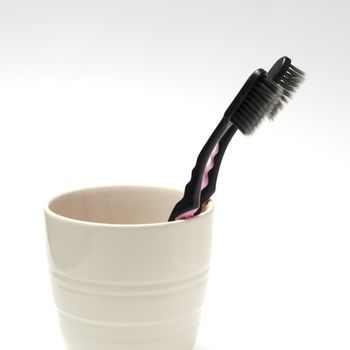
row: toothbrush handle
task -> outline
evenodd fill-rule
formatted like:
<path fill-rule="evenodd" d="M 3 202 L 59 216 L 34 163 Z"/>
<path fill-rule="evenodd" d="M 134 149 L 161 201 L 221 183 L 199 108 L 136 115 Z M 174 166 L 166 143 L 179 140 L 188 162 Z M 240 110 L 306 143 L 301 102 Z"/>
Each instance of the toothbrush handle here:
<path fill-rule="evenodd" d="M 218 144 L 219 151 L 218 152 L 214 159 L 214 165 L 212 169 L 208 173 L 208 185 L 201 190 L 200 205 L 201 205 L 208 201 L 215 192 L 217 180 L 220 168 L 220 166 L 226 150 L 232 138 L 238 129 L 233 125 L 225 132 L 225 133 L 220 140 Z M 199 208 L 195 215 L 199 213 L 201 209 Z"/>
<path fill-rule="evenodd" d="M 177 202 L 170 215 L 169 221 L 173 221 L 180 218 L 184 218 L 192 216 L 200 207 L 201 199 L 202 181 L 207 163 L 211 156 L 213 150 L 221 138 L 232 124 L 227 117 L 224 116 L 211 135 L 202 149 L 197 158 L 196 164 L 192 171 L 190 180 L 185 187 L 183 198 L 178 202 Z"/>

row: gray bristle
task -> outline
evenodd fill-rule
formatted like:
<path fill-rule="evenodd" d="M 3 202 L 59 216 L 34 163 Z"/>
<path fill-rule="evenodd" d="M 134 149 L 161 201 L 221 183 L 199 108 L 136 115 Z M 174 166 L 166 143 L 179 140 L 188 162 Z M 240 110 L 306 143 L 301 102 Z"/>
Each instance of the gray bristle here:
<path fill-rule="evenodd" d="M 251 90 L 245 98 L 235 113 L 235 117 L 233 122 L 242 133 L 246 135 L 252 134 L 266 116 L 271 118 L 277 107 L 281 103 L 281 99 L 283 99 L 283 89 L 266 76 L 261 79 Z"/>
<path fill-rule="evenodd" d="M 274 107 L 271 111 L 269 115 L 268 115 L 270 119 L 273 119 L 276 115 L 283 107 L 293 96 L 295 92 L 299 87 L 302 82 L 304 81 L 305 73 L 296 67 L 291 64 L 278 83 L 282 89 L 282 95 L 280 100 Z"/>
<path fill-rule="evenodd" d="M 303 77 L 305 76 L 305 73 L 301 70 L 295 66 L 291 64 L 290 66 L 290 70 L 296 74 Z"/>

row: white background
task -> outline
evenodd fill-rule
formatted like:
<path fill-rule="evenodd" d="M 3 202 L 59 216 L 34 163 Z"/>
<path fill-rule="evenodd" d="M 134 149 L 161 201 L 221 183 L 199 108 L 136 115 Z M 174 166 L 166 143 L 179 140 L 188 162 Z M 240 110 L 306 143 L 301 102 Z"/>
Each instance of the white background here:
<path fill-rule="evenodd" d="M 258 67 L 267 69 L 282 55 L 289 55 L 295 64 L 306 71 L 308 79 L 274 123 L 265 122 L 252 137 L 235 136 L 224 160 L 214 201 L 216 205 L 212 263 L 207 296 L 196 350 L 350 349 L 350 236 L 349 224 L 350 126 L 349 109 L 350 47 L 349 2 L 345 0 L 321 1 L 232 1 L 78 0 L 46 1 L 0 0 L 0 125 L 1 185 L 0 198 L 1 222 L 0 269 L 1 276 L 0 309 L 0 349 L 64 350 L 50 289 L 45 247 L 45 229 L 42 207 L 46 200 L 59 193 L 81 187 L 120 184 L 144 184 L 184 188 L 198 152 L 245 80 Z"/>

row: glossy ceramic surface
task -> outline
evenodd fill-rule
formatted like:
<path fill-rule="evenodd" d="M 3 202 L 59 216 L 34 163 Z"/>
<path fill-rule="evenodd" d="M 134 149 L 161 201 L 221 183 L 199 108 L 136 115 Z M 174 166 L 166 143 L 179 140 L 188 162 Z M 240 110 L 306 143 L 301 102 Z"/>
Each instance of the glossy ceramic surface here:
<path fill-rule="evenodd" d="M 76 191 L 54 198 L 45 208 L 49 261 L 55 302 L 58 310 L 62 332 L 69 350 L 193 350 L 200 318 L 200 312 L 204 299 L 209 267 L 211 240 L 213 207 L 211 202 L 203 213 L 189 220 L 167 222 L 168 215 L 182 193 L 169 189 L 145 187 L 105 187 Z"/>

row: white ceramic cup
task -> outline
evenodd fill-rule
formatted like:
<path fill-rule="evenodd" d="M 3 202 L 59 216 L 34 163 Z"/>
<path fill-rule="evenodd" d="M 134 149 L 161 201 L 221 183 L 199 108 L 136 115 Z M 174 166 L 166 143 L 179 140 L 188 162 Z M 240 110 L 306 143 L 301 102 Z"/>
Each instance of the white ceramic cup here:
<path fill-rule="evenodd" d="M 190 350 L 194 348 L 208 275 L 211 243 L 213 205 L 210 201 L 203 213 L 191 219 L 172 222 L 167 222 L 170 211 L 183 194 L 179 191 L 163 188 L 128 186 L 117 186 L 85 189 L 64 194 L 53 199 L 45 207 L 49 261 L 54 297 L 65 342 L 69 350 Z"/>

